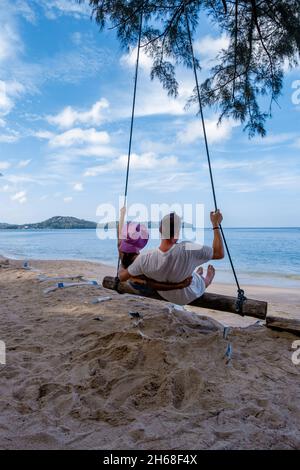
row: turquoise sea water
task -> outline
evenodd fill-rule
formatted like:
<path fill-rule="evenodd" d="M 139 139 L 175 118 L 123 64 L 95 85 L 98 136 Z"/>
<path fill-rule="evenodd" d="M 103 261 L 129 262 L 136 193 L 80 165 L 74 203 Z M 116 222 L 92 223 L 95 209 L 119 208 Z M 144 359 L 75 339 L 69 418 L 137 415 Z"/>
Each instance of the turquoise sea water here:
<path fill-rule="evenodd" d="M 227 240 L 238 275 L 242 284 L 256 284 L 287 287 L 300 287 L 300 228 L 233 228 L 225 230 Z M 99 240 L 95 230 L 0 230 L 0 255 L 21 259 L 82 259 L 116 265 L 117 260 L 116 241 L 111 239 Z M 217 272 L 216 281 L 229 283 L 233 281 L 227 257 L 223 260 L 214 262 Z M 212 230 L 205 230 L 205 243 L 210 245 L 212 238 Z M 152 248 L 158 244 L 157 240 L 150 240 L 148 247 Z"/>

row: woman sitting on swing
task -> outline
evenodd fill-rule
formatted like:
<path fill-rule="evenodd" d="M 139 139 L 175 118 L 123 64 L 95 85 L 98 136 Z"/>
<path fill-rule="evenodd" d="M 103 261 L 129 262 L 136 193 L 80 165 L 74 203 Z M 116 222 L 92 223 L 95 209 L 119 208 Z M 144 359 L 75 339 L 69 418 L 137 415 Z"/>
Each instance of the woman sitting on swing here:
<path fill-rule="evenodd" d="M 124 223 L 126 211 L 124 206 L 120 211 L 120 218 L 118 230 L 118 247 L 119 255 L 122 267 L 126 269 L 130 266 L 139 254 L 141 249 L 142 249 L 147 245 L 149 238 L 149 234 L 145 225 L 139 223 L 131 222 Z M 167 291 L 176 289 L 180 289 L 190 286 L 192 279 L 192 275 L 181 282 L 175 283 L 158 282 L 145 276 L 137 276 L 139 277 L 131 278 L 130 282 L 133 287 L 145 295 L 151 291 Z"/>

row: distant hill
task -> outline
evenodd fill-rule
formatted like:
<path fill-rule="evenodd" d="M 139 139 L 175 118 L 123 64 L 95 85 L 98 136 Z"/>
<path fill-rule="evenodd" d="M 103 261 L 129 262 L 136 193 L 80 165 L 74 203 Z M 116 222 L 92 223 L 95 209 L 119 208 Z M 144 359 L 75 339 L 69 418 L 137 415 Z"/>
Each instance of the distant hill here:
<path fill-rule="evenodd" d="M 0 229 L 15 229 L 19 227 L 16 225 L 9 224 L 5 223 L 0 223 Z"/>
<path fill-rule="evenodd" d="M 37 223 L 19 225 L 11 224 L 0 223 L 0 229 L 94 229 L 97 227 L 97 223 L 80 219 L 74 217 L 56 216 L 41 222 Z"/>
<path fill-rule="evenodd" d="M 20 225 L 14 224 L 0 223 L 0 229 L 4 230 L 5 229 L 22 229 L 26 230 L 39 229 L 97 229 L 97 223 L 80 219 L 73 217 L 60 216 L 56 216 L 51 218 L 44 221 L 38 223 L 24 224 Z M 98 224 L 98 228 L 111 229 L 116 228 L 116 222 L 110 222 L 105 224 L 102 223 Z M 152 228 L 159 228 L 159 222 L 145 222 L 149 229 Z M 185 227 L 192 227 L 192 225 L 184 222 L 183 225 Z"/>

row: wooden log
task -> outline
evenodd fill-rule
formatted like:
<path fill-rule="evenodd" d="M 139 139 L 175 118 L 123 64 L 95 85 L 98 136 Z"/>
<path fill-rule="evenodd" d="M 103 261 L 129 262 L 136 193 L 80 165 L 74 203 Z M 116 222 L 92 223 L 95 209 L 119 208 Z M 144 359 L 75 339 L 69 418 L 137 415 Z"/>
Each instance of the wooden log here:
<path fill-rule="evenodd" d="M 269 328 L 273 328 L 275 329 L 287 331 L 299 334 L 300 332 L 300 312 L 296 312 L 297 308 L 295 305 L 295 311 L 291 314 L 290 312 L 274 311 L 268 313 L 266 319 L 266 323 Z"/>
<path fill-rule="evenodd" d="M 188 304 L 194 306 L 203 308 L 217 310 L 229 312 L 237 314 L 236 309 L 236 298 L 234 297 L 211 293 L 204 293 L 201 297 Z M 115 278 L 108 276 L 103 279 L 103 287 L 114 290 L 122 294 L 126 293 L 136 295 L 141 295 L 144 297 L 152 298 L 160 300 L 164 300 L 158 293 L 154 292 L 148 295 L 141 294 L 138 290 L 135 290 L 128 282 L 121 282 L 116 286 Z M 246 316 L 250 316 L 264 320 L 266 318 L 267 310 L 267 302 L 250 299 L 247 299 L 243 306 L 243 314 Z"/>

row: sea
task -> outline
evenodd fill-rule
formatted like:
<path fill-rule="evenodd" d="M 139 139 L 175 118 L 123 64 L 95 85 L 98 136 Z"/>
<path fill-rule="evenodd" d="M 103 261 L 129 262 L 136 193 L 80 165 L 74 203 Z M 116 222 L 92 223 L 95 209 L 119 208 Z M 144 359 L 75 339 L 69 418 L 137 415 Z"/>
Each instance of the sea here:
<path fill-rule="evenodd" d="M 238 277 L 241 284 L 263 285 L 267 286 L 300 288 L 300 228 L 224 228 L 227 241 Z M 29 261 L 33 259 L 78 260 L 85 260 L 103 263 L 113 266 L 117 265 L 117 249 L 114 231 L 108 230 L 106 234 L 102 232 L 99 238 L 95 229 L 79 229 L 65 230 L 0 230 L 0 254 L 7 257 Z M 216 282 L 231 284 L 234 280 L 227 255 L 224 260 L 213 261 L 216 271 Z M 204 244 L 211 244 L 213 234 L 211 229 L 206 229 L 204 233 Z M 149 239 L 149 243 L 146 249 L 158 246 L 157 234 Z"/>

